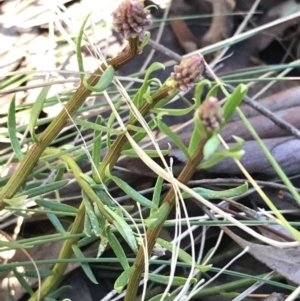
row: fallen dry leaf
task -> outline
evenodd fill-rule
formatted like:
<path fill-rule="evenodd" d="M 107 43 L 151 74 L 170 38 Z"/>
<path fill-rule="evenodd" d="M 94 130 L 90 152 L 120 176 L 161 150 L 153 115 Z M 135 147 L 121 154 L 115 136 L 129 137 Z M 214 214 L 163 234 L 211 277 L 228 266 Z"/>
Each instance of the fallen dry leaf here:
<path fill-rule="evenodd" d="M 295 284 L 300 285 L 300 247 L 282 249 L 271 246 L 262 245 L 250 242 L 243 239 L 235 234 L 230 230 L 226 227 L 221 227 L 235 242 L 243 248 L 249 247 L 249 253 L 255 258 L 259 261 L 267 266 L 272 270 L 273 270 L 280 274 Z"/>
<path fill-rule="evenodd" d="M 278 224 L 279 225 L 271 225 L 257 226 L 257 227 L 261 233 L 265 236 L 274 240 L 281 241 L 286 241 L 287 238 L 290 241 L 294 240 L 293 239 L 290 234 L 288 230 L 284 227 Z M 232 200 L 226 199 L 227 202 L 231 205 L 235 207 L 246 214 L 246 216 L 247 216 L 255 220 L 262 221 L 270 220 L 270 219 L 266 217 L 263 213 L 252 209 L 239 203 Z"/>

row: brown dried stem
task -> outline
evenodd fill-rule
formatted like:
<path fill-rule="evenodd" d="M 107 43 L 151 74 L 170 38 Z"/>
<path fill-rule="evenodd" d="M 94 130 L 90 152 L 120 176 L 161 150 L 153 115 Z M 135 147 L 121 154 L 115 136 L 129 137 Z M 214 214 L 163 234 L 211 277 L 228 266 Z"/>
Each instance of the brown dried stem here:
<path fill-rule="evenodd" d="M 18 170 L 13 175 L 8 182 L 0 192 L 0 210 L 5 206 L 4 199 L 12 198 L 26 180 L 32 170 L 47 147 L 66 125 L 69 121 L 69 116 L 73 116 L 91 93 L 93 91 L 86 89 L 82 83 L 80 86 L 59 114 L 51 123 L 41 135 L 39 138 L 39 142 L 34 144 L 20 163 Z M 126 52 L 122 53 L 108 62 L 108 64 L 113 66 L 116 71 L 134 58 L 138 51 L 138 38 L 129 38 L 129 46 Z M 96 85 L 107 66 L 103 63 L 89 78 L 87 82 L 91 86 Z"/>
<path fill-rule="evenodd" d="M 145 261 L 146 260 L 143 247 L 140 247 L 133 265 L 135 269 L 135 271 L 131 277 L 130 277 L 125 298 L 124 301 L 133 301 L 135 300 L 140 280 L 144 269 Z M 194 156 L 188 161 L 178 177 L 178 181 L 185 184 L 189 181 L 196 170 L 199 164 L 203 158 L 203 148 L 207 140 L 208 139 L 203 139 L 199 142 L 199 146 Z M 157 238 L 168 215 L 168 213 L 165 218 L 160 225 L 153 229 L 148 229 L 146 233 L 147 245 L 148 250 L 148 254 L 150 254 L 155 244 Z M 175 193 L 174 189 L 170 189 L 163 200 L 162 204 L 169 203 L 169 213 L 175 203 Z"/>

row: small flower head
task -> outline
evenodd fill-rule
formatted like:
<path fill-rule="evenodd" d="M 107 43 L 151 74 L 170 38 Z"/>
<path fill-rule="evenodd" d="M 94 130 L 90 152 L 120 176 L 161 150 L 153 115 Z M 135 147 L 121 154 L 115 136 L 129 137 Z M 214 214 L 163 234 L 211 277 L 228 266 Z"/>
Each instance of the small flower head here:
<path fill-rule="evenodd" d="M 218 129 L 223 121 L 224 121 L 223 115 L 223 111 L 221 107 L 217 98 L 211 96 L 204 101 L 200 107 L 198 113 L 200 119 L 205 127 L 208 131 L 214 131 Z"/>
<path fill-rule="evenodd" d="M 162 247 L 162 246 L 157 243 L 155 243 L 154 247 L 151 253 L 152 255 L 157 256 L 164 256 L 166 253 L 166 249 Z"/>
<path fill-rule="evenodd" d="M 171 73 L 172 81 L 171 85 L 175 88 L 181 90 L 181 91 L 185 91 L 199 81 L 205 69 L 204 60 L 203 55 L 199 54 L 183 61 L 178 65 L 174 67 L 174 72 Z"/>
<path fill-rule="evenodd" d="M 155 244 L 152 251 L 151 250 L 151 255 L 156 256 L 164 256 L 166 253 L 166 249 L 161 246 L 160 244 L 156 243 Z M 142 246 L 143 242 L 143 239 L 140 237 L 136 237 L 136 240 L 139 246 Z"/>
<path fill-rule="evenodd" d="M 125 37 L 126 39 L 130 39 L 133 34 L 137 34 L 141 42 L 145 38 L 145 27 L 151 25 L 152 23 L 151 19 L 148 18 L 150 12 L 144 8 L 143 4 L 139 1 L 135 0 L 126 0 L 122 2 L 113 14 L 113 23 L 115 27 L 115 30 Z"/>

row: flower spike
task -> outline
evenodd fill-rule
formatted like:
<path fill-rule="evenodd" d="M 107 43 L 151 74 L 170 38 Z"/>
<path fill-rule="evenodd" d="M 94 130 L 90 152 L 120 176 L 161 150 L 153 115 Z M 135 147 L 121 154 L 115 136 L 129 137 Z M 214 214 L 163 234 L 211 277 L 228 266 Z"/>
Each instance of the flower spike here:
<path fill-rule="evenodd" d="M 150 11 L 145 9 L 143 5 L 140 1 L 132 0 L 126 0 L 122 2 L 113 14 L 113 23 L 115 27 L 115 30 L 125 37 L 127 39 L 131 38 L 134 34 L 138 35 L 140 41 L 143 41 L 145 34 L 145 27 L 151 25 L 153 21 L 149 18 Z"/>
<path fill-rule="evenodd" d="M 199 109 L 198 112 L 199 117 L 205 127 L 208 131 L 214 131 L 219 129 L 221 124 L 224 120 L 223 115 L 223 111 L 221 107 L 217 98 L 211 96 L 211 97 L 207 98 L 202 104 Z"/>
<path fill-rule="evenodd" d="M 188 88 L 192 87 L 195 83 L 199 81 L 202 76 L 203 73 L 205 68 L 204 59 L 202 55 L 201 54 L 197 54 L 197 55 L 183 61 L 178 65 L 174 67 L 174 72 L 171 73 L 172 80 L 169 84 L 175 88 L 176 89 L 180 89 L 178 90 L 184 91 L 188 90 Z"/>

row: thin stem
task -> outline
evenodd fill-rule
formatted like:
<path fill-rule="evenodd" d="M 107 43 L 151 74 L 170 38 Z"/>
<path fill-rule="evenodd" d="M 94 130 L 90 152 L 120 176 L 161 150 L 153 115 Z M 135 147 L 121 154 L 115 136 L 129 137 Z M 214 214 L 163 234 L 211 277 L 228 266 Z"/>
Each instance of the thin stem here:
<path fill-rule="evenodd" d="M 259 103 L 253 99 L 245 95 L 243 101 L 251 107 L 259 112 L 271 120 L 274 124 L 290 133 L 299 139 L 300 139 L 300 131 L 295 127 L 277 115 L 275 114 L 267 108 L 263 106 Z M 232 86 L 228 84 L 226 84 L 226 88 L 227 88 L 232 92 L 235 88 Z"/>
<path fill-rule="evenodd" d="M 90 199 L 96 203 L 102 213 L 108 221 L 113 222 L 111 217 L 105 210 L 103 204 L 96 194 L 87 182 L 81 177 L 82 171 L 70 155 L 63 155 L 59 158 L 65 162 L 72 171 L 77 181 L 81 187 L 83 191 L 87 194 Z M 41 299 L 47 296 L 53 287 L 62 276 L 67 268 L 68 263 L 57 263 L 52 270 L 53 274 L 46 278 L 41 288 Z M 85 207 L 83 201 L 79 208 L 71 229 L 68 235 L 78 234 L 82 232 L 84 227 L 85 211 Z M 73 253 L 72 249 L 72 245 L 78 243 L 79 237 L 74 238 L 65 240 L 64 242 L 58 259 L 68 259 Z M 59 152 L 59 150 L 53 149 L 49 149 L 45 152 L 48 154 L 55 154 Z M 33 301 L 37 300 L 37 291 L 28 301 Z"/>
<path fill-rule="evenodd" d="M 96 203 L 99 209 L 109 222 L 113 222 L 111 217 L 104 208 L 104 205 L 86 181 L 80 177 L 81 171 L 75 161 L 69 155 L 62 155 L 60 158 L 66 162 L 72 170 L 77 181 L 83 190 L 86 192 L 90 199 Z M 127 141 L 127 137 L 123 134 L 118 136 L 116 140 L 106 155 L 98 169 L 100 177 L 95 179 L 99 181 L 105 179 L 105 171 L 108 164 L 112 169 L 119 157 L 123 148 Z M 49 276 L 42 285 L 41 294 L 43 299 L 51 290 L 63 274 L 67 266 L 67 263 L 57 263 L 53 269 L 53 275 Z M 169 96 L 170 87 L 164 86 L 152 95 L 153 103 L 146 103 L 139 108 L 140 113 L 145 117 L 149 114 L 151 109 L 161 100 Z M 78 212 L 69 235 L 83 232 L 85 208 L 82 202 L 78 210 Z M 70 240 L 65 241 L 58 259 L 63 259 L 68 258 L 73 254 L 72 245 L 78 242 L 78 237 Z M 133 115 L 129 120 L 127 124 L 136 124 L 137 120 Z M 28 300 L 31 301 L 35 301 L 37 297 L 37 292 Z M 56 151 L 50 149 L 45 152 L 51 154 L 56 153 Z"/>
<path fill-rule="evenodd" d="M 120 134 L 116 139 L 111 147 L 108 151 L 103 160 L 98 168 L 98 172 L 95 176 L 94 180 L 98 183 L 103 182 L 106 178 L 105 171 L 108 165 L 110 169 L 114 166 L 120 156 L 122 150 L 127 141 L 127 138 L 125 134 Z M 149 114 L 151 109 L 161 100 L 167 97 L 172 89 L 168 86 L 164 86 L 156 92 L 151 96 L 153 102 L 151 103 L 146 102 L 138 109 L 141 115 L 145 117 Z M 135 125 L 138 121 L 133 115 L 125 125 Z"/>
<path fill-rule="evenodd" d="M 40 296 L 40 300 L 43 300 L 49 293 L 52 289 L 55 284 L 60 280 L 64 273 L 68 265 L 67 261 L 66 263 L 59 263 L 55 264 L 52 270 L 53 274 L 47 277 L 43 283 L 41 289 Z M 75 220 L 71 230 L 68 234 L 69 235 L 83 232 L 83 227 L 85 215 L 85 209 L 83 201 L 78 209 L 78 213 Z M 70 258 L 73 253 L 72 249 L 72 245 L 78 242 L 79 238 L 72 238 L 65 241 L 63 246 L 59 255 L 59 259 L 66 259 Z M 34 301 L 38 300 L 38 296 L 37 291 L 27 300 L 30 301 Z"/>
<path fill-rule="evenodd" d="M 134 301 L 136 297 L 140 279 L 141 279 L 144 268 L 144 264 L 146 259 L 144 252 L 143 247 L 140 247 L 133 265 L 135 269 L 135 271 L 129 280 L 126 295 L 124 301 Z M 207 140 L 208 139 L 203 139 L 199 142 L 199 146 L 193 157 L 189 159 L 179 176 L 178 179 L 181 183 L 186 184 L 190 180 L 192 176 L 196 171 L 199 164 L 203 158 L 203 148 Z M 168 216 L 168 213 L 165 218 L 158 227 L 152 229 L 148 229 L 146 233 L 147 245 L 148 250 L 148 254 L 150 254 L 155 244 L 157 238 L 162 228 L 164 223 Z M 175 203 L 175 192 L 172 187 L 166 195 L 162 203 L 162 204 L 167 203 L 169 204 L 169 212 L 170 212 Z"/>
<path fill-rule="evenodd" d="M 46 129 L 39 138 L 39 142 L 34 144 L 27 153 L 23 160 L 20 162 L 20 166 L 0 192 L 0 210 L 5 206 L 3 199 L 8 198 L 12 198 L 26 180 L 28 176 L 38 161 L 40 157 L 48 146 L 65 126 L 69 121 L 69 116 L 73 116 L 92 92 L 91 90 L 86 89 L 81 82 L 81 85 L 67 103 L 58 116 L 54 118 L 50 125 Z M 134 58 L 138 50 L 138 38 L 131 38 L 129 41 L 129 46 L 127 51 L 110 60 L 107 64 L 112 65 L 116 71 L 117 70 Z M 103 63 L 89 78 L 87 81 L 90 86 L 93 86 L 97 84 L 103 72 L 106 68 L 106 64 Z"/>

